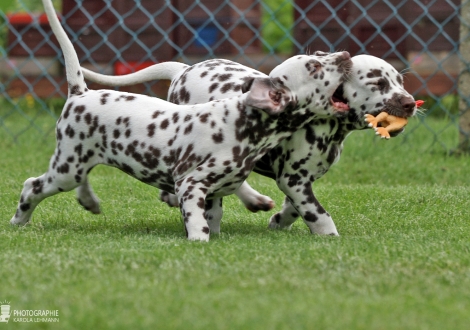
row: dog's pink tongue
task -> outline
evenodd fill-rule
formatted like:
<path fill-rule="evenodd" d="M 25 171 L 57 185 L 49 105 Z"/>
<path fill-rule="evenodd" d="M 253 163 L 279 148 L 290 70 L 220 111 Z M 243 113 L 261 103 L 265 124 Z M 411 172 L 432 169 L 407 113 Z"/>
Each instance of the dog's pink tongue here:
<path fill-rule="evenodd" d="M 350 109 L 348 105 L 348 104 L 341 102 L 335 102 L 333 103 L 335 108 L 339 111 L 348 111 Z"/>

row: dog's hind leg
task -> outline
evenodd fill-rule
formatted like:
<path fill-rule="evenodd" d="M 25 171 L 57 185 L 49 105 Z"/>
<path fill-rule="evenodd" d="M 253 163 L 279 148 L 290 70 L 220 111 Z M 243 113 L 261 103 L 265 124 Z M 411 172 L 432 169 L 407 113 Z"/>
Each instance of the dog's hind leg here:
<path fill-rule="evenodd" d="M 173 194 L 163 190 L 160 190 L 160 192 L 159 197 L 162 202 L 166 203 L 171 207 L 178 207 L 179 205 L 178 199 L 176 195 Z"/>
<path fill-rule="evenodd" d="M 237 190 L 235 193 L 240 200 L 242 201 L 246 208 L 252 212 L 256 212 L 261 210 L 264 211 L 268 211 L 272 209 L 275 205 L 274 201 L 269 197 L 261 194 L 255 190 L 245 181 Z"/>
<path fill-rule="evenodd" d="M 78 186 L 78 184 L 73 176 L 60 174 L 50 171 L 37 178 L 30 178 L 25 181 L 16 212 L 10 222 L 11 224 L 20 225 L 24 225 L 30 221 L 33 212 L 36 206 L 44 199 L 60 192 L 69 191 Z"/>
<path fill-rule="evenodd" d="M 87 210 L 94 214 L 98 214 L 101 213 L 100 207 L 99 200 L 94 193 L 88 181 L 88 177 L 85 177 L 77 188 L 76 191 L 77 195 L 77 199 L 80 205 L 81 205 Z"/>
<path fill-rule="evenodd" d="M 269 228 L 274 229 L 290 229 L 292 224 L 296 221 L 299 216 L 299 214 L 293 206 L 287 197 L 286 197 L 283 205 L 282 210 L 270 217 Z"/>
<path fill-rule="evenodd" d="M 32 213 L 37 205 L 45 198 L 53 194 L 53 191 L 46 191 L 44 188 L 44 183 L 47 182 L 47 173 L 37 178 L 29 178 L 24 182 L 23 189 L 20 196 L 20 200 L 15 214 L 10 221 L 11 224 L 24 225 L 30 221 Z M 58 189 L 55 193 L 59 192 Z"/>
<path fill-rule="evenodd" d="M 312 184 L 309 180 L 305 181 L 298 180 L 296 186 L 289 182 L 289 176 L 283 176 L 278 183 L 278 187 L 285 193 L 287 197 L 284 203 L 283 208 L 280 212 L 272 216 L 269 226 L 271 228 L 289 228 L 296 218 L 300 215 L 313 234 L 328 235 L 339 236 L 333 220 L 329 213 L 327 212 L 316 198 L 312 189 Z"/>
<path fill-rule="evenodd" d="M 16 212 L 10 222 L 12 224 L 23 225 L 29 222 L 35 208 L 40 202 L 46 198 L 61 192 L 70 191 L 84 183 L 87 185 L 87 174 L 94 164 L 89 159 L 86 164 L 76 162 L 77 158 L 71 155 L 64 155 L 65 148 L 57 147 L 54 155 L 51 159 L 48 171 L 40 177 L 34 178 L 30 178 L 25 181 Z"/>

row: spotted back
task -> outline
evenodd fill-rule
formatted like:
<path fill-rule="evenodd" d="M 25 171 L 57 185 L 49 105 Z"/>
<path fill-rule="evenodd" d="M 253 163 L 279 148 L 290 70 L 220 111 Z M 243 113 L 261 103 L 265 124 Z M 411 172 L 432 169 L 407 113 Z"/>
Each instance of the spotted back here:
<path fill-rule="evenodd" d="M 235 62 L 222 59 L 212 59 L 194 65 L 184 70 L 176 77 L 172 80 L 168 94 L 168 100 L 173 103 L 178 104 L 197 104 L 220 99 L 236 96 L 242 93 L 242 85 L 251 77 L 267 77 L 265 74 Z"/>

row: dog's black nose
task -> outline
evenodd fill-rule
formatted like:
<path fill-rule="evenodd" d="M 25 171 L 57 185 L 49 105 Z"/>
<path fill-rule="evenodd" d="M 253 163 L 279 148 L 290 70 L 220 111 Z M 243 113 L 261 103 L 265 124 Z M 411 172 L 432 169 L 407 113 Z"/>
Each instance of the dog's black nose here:
<path fill-rule="evenodd" d="M 412 97 L 408 96 L 404 97 L 403 96 L 400 100 L 400 103 L 403 109 L 407 114 L 411 115 L 413 112 L 415 108 L 415 101 Z"/>

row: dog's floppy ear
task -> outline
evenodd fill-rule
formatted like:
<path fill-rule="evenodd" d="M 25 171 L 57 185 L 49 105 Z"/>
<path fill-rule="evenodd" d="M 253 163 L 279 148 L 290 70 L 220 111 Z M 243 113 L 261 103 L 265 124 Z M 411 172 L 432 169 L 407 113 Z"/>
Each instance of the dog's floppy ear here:
<path fill-rule="evenodd" d="M 251 89 L 253 82 L 255 78 L 251 77 L 247 77 L 249 78 L 246 78 L 244 84 L 243 82 L 241 89 L 243 94 L 247 92 Z"/>
<path fill-rule="evenodd" d="M 249 93 L 245 101 L 245 105 L 263 110 L 270 115 L 276 115 L 283 112 L 289 103 L 290 97 L 288 90 L 285 88 L 276 87 L 269 78 L 250 78 L 242 85 L 242 91 Z"/>

